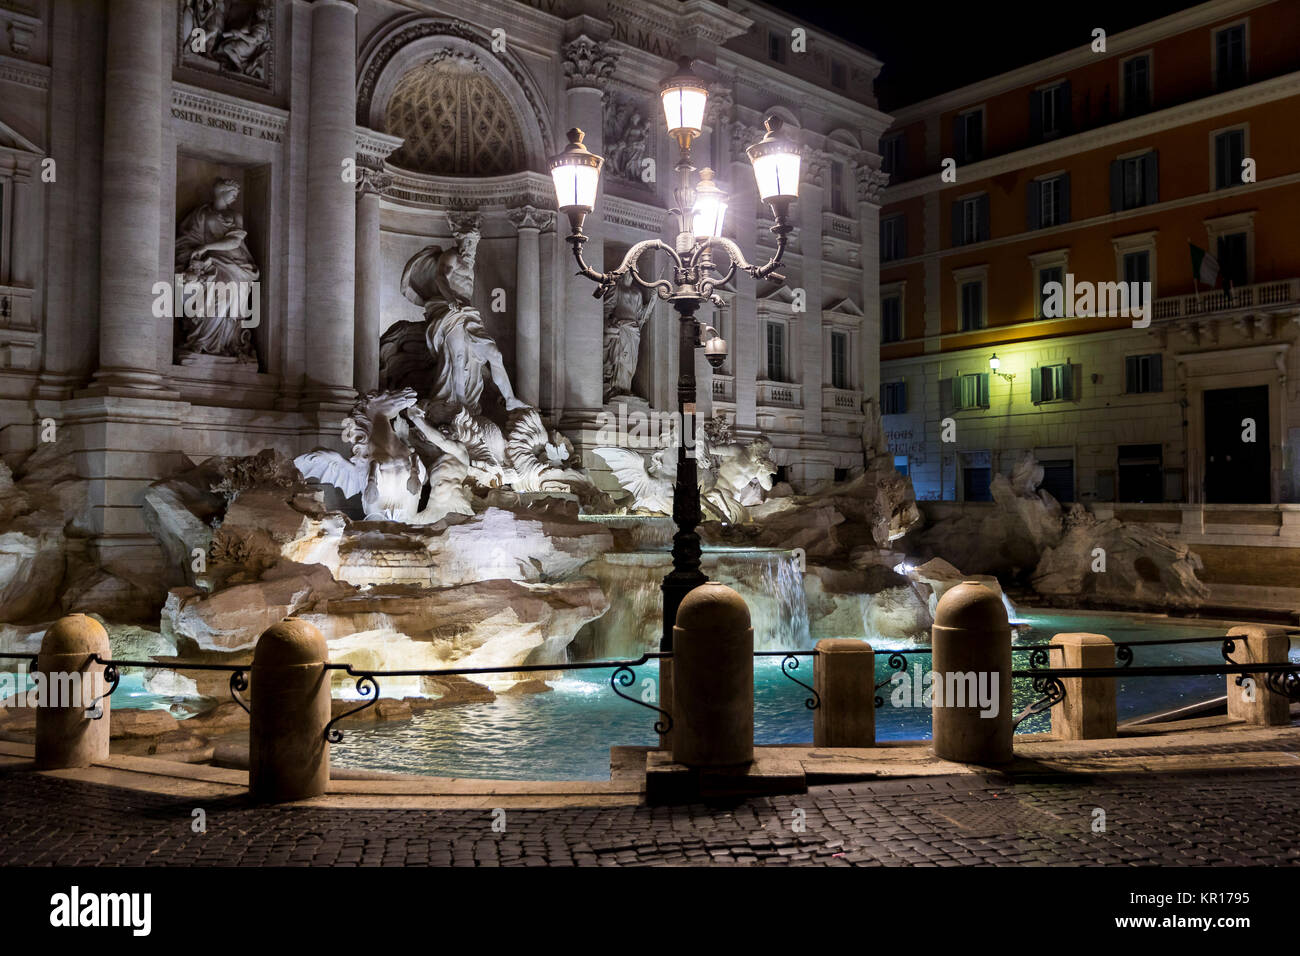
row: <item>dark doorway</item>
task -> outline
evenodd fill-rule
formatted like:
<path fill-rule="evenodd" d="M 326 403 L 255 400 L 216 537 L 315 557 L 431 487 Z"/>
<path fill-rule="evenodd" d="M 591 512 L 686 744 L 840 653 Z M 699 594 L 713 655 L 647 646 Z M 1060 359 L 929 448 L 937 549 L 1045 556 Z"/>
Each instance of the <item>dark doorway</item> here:
<path fill-rule="evenodd" d="M 1158 444 L 1122 445 L 1118 447 L 1118 473 L 1119 489 L 1118 502 L 1159 502 L 1163 501 L 1162 447 L 1159 443 Z"/>
<path fill-rule="evenodd" d="M 963 473 L 963 500 L 969 502 L 979 501 L 984 502 L 992 500 L 991 489 L 991 467 L 986 466 L 982 467 L 965 467 Z"/>
<path fill-rule="evenodd" d="M 1045 473 L 1040 487 L 1059 502 L 1071 502 L 1075 501 L 1074 484 L 1074 463 L 1072 459 L 1061 459 L 1057 460 L 1047 460 L 1039 462 Z"/>
<path fill-rule="evenodd" d="M 1205 458 L 1205 501 L 1212 503 L 1267 503 L 1271 500 L 1268 401 L 1268 385 L 1239 388 L 1211 390 L 1203 392 Z M 1253 436 L 1247 434 L 1246 419 L 1254 420 Z"/>

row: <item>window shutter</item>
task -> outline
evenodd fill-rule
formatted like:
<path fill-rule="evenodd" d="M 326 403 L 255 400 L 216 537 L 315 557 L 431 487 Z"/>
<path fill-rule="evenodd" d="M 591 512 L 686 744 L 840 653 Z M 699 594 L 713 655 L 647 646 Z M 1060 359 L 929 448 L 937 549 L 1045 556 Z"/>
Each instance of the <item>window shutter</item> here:
<path fill-rule="evenodd" d="M 1031 402 L 1037 404 L 1041 402 L 1042 380 L 1041 368 L 1033 368 L 1030 375 L 1031 391 Z"/>
<path fill-rule="evenodd" d="M 1138 356 L 1125 356 L 1125 394 L 1133 394 L 1136 390 L 1136 384 Z"/>
<path fill-rule="evenodd" d="M 907 255 L 907 221 L 904 216 L 900 216 L 896 221 L 895 230 L 896 228 L 895 246 L 893 258 L 905 258 Z"/>
<path fill-rule="evenodd" d="M 1144 198 L 1147 204 L 1159 203 L 1158 174 L 1158 154 L 1153 150 L 1143 157 L 1144 171 Z"/>
<path fill-rule="evenodd" d="M 989 372 L 981 372 L 979 375 L 979 388 L 978 405 L 981 407 L 989 407 L 990 403 L 989 398 L 990 394 L 989 389 Z"/>
<path fill-rule="evenodd" d="M 906 136 L 900 135 L 897 139 L 894 152 L 894 169 L 890 180 L 895 183 L 903 181 L 906 177 Z"/>
<path fill-rule="evenodd" d="M 954 374 L 951 380 L 952 387 L 951 392 L 952 408 L 956 410 L 961 408 L 961 378 L 959 374 Z"/>
<path fill-rule="evenodd" d="M 977 236 L 980 241 L 987 241 L 990 236 L 989 211 L 989 196 L 985 194 L 977 198 Z"/>
<path fill-rule="evenodd" d="M 1154 392 L 1163 392 L 1162 373 L 1162 365 L 1163 357 L 1159 354 L 1154 354 L 1150 363 L 1151 371 L 1151 390 Z"/>
<path fill-rule="evenodd" d="M 960 200 L 952 202 L 951 206 L 952 212 L 951 218 L 952 234 L 952 246 L 958 246 L 962 244 L 963 237 L 962 208 L 962 204 Z"/>
<path fill-rule="evenodd" d="M 953 137 L 953 142 L 954 154 L 958 162 L 964 162 L 966 158 L 965 127 L 965 123 L 963 117 L 959 114 L 954 118 Z"/>
<path fill-rule="evenodd" d="M 1123 163 L 1120 159 L 1111 162 L 1110 171 L 1111 212 L 1121 211 L 1123 207 Z"/>
<path fill-rule="evenodd" d="M 1073 127 L 1071 86 L 1070 81 L 1066 79 L 1057 89 L 1058 124 L 1063 133 L 1069 133 Z"/>
<path fill-rule="evenodd" d="M 1070 186 L 1070 173 L 1065 173 L 1060 178 L 1060 188 L 1059 221 L 1063 224 L 1071 221 Z"/>
<path fill-rule="evenodd" d="M 1039 181 L 1032 180 L 1027 184 L 1026 197 L 1026 228 L 1031 231 L 1040 228 L 1040 207 L 1041 185 Z"/>
<path fill-rule="evenodd" d="M 1043 92 L 1038 89 L 1030 92 L 1030 125 L 1031 135 L 1035 141 L 1041 140 L 1043 136 L 1042 103 Z"/>
<path fill-rule="evenodd" d="M 1077 365 L 1067 364 L 1066 369 L 1067 386 L 1069 393 L 1066 397 L 1071 400 L 1076 401 L 1080 400 L 1082 396 L 1082 388 L 1083 380 L 1082 365 Z"/>
<path fill-rule="evenodd" d="M 897 384 L 897 413 L 902 414 L 907 412 L 907 384 L 905 380 Z"/>

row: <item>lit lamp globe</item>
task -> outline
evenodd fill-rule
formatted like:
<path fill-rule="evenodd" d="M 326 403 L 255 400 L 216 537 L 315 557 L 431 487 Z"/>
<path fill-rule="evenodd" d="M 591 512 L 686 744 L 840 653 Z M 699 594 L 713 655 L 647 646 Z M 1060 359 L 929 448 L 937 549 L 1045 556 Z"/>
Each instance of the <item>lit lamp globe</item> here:
<path fill-rule="evenodd" d="M 677 72 L 662 82 L 660 94 L 668 129 L 684 150 L 689 148 L 691 141 L 701 133 L 708 96 L 708 90 L 702 79 L 691 70 L 689 58 L 683 57 L 678 60 Z"/>
<path fill-rule="evenodd" d="M 989 360 L 989 366 L 992 371 L 997 372 L 1000 368 L 1001 362 L 995 352 Z"/>
<path fill-rule="evenodd" d="M 695 192 L 695 201 L 692 213 L 693 233 L 697 239 L 721 238 L 723 231 L 724 220 L 727 207 L 726 197 L 714 180 L 714 172 L 708 167 L 699 172 L 699 180 Z"/>
<path fill-rule="evenodd" d="M 764 121 L 765 135 L 760 142 L 749 147 L 746 151 L 753 167 L 760 196 L 763 201 L 770 205 L 778 222 L 785 218 L 791 202 L 797 198 L 801 162 L 799 152 L 793 144 L 781 136 L 783 122 L 778 116 L 770 116 Z"/>
<path fill-rule="evenodd" d="M 573 128 L 567 131 L 568 144 L 562 152 L 550 160 L 550 169 L 556 193 L 558 209 L 567 214 L 573 233 L 580 233 L 586 215 L 593 210 L 598 190 L 600 173 L 604 161 L 602 157 L 590 152 L 583 143 L 584 133 L 581 129 Z"/>

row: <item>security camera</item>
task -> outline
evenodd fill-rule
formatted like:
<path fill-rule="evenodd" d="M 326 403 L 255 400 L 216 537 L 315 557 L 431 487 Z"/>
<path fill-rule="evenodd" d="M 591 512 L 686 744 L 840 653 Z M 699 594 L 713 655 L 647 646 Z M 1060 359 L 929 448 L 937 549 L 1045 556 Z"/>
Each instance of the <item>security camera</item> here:
<path fill-rule="evenodd" d="M 727 359 L 727 345 L 725 340 L 719 336 L 715 335 L 706 342 L 704 347 L 707 360 L 714 369 L 720 369 Z"/>

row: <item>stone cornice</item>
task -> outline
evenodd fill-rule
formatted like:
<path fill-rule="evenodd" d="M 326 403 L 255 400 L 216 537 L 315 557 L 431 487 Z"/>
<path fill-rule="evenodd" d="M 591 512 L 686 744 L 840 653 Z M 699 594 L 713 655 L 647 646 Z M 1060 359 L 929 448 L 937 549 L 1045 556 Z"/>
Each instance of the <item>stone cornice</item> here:
<path fill-rule="evenodd" d="M 385 200 L 402 205 L 463 210 L 491 209 L 501 211 L 528 205 L 541 209 L 553 208 L 555 201 L 553 183 L 548 175 L 528 171 L 505 176 L 468 179 L 417 174 L 388 165 L 384 170 L 392 176 L 392 183 L 384 193 Z"/>
<path fill-rule="evenodd" d="M 49 89 L 51 72 L 49 67 L 24 61 L 8 56 L 0 56 L 0 80 L 7 81 L 36 90 L 45 91 Z"/>
<path fill-rule="evenodd" d="M 664 221 L 668 214 L 668 209 L 650 204 L 606 194 L 602 199 L 600 207 L 600 217 L 602 222 L 628 227 L 648 234 L 648 237 L 658 237 L 662 232 Z"/>
<path fill-rule="evenodd" d="M 968 187 L 977 182 L 1009 172 L 1132 140 L 1140 139 L 1162 131 L 1291 96 L 1300 96 L 1300 72 L 1293 72 L 1276 78 L 1203 98 L 993 157 L 958 168 L 959 184 Z M 897 202 L 948 188 L 953 184 L 941 183 L 939 172 L 888 187 L 884 199 L 888 203 Z"/>
<path fill-rule="evenodd" d="M 235 122 L 281 136 L 287 132 L 289 124 L 289 115 L 287 111 L 178 82 L 172 82 L 171 108 L 195 113 L 216 119 Z"/>
<path fill-rule="evenodd" d="M 358 165 L 377 169 L 382 168 L 385 159 L 403 143 L 402 138 L 363 127 L 356 127 L 356 147 Z"/>

